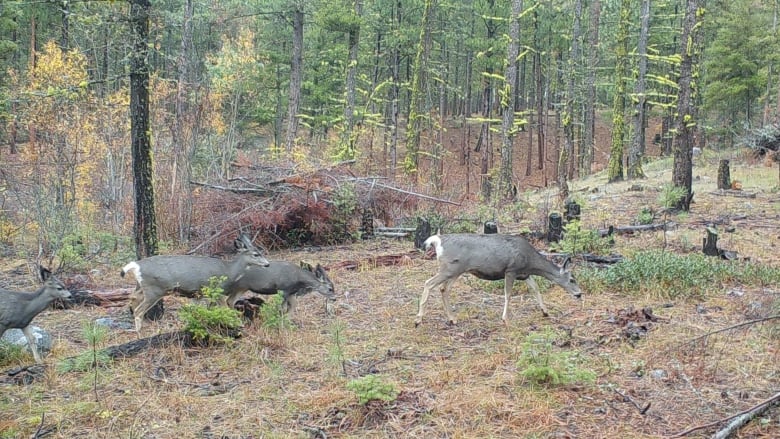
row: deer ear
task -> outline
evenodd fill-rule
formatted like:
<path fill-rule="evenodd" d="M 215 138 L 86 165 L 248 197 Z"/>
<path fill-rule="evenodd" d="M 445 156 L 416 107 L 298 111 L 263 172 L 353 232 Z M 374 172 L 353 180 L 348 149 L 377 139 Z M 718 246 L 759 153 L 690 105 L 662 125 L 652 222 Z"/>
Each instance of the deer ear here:
<path fill-rule="evenodd" d="M 314 269 L 310 263 L 302 260 L 298 263 L 300 264 L 300 268 L 306 270 L 310 272 L 314 272 Z"/>
<path fill-rule="evenodd" d="M 564 261 L 564 262 L 561 268 L 561 273 L 563 273 L 570 270 L 571 258 L 567 257 Z"/>
<path fill-rule="evenodd" d="M 42 266 L 39 266 L 39 270 L 41 279 L 45 282 L 46 281 L 50 278 L 52 274 L 51 271 L 46 268 Z"/>
<path fill-rule="evenodd" d="M 319 264 L 317 264 L 316 269 L 314 270 L 314 274 L 320 279 L 323 280 L 328 277 L 327 276 L 323 267 Z"/>

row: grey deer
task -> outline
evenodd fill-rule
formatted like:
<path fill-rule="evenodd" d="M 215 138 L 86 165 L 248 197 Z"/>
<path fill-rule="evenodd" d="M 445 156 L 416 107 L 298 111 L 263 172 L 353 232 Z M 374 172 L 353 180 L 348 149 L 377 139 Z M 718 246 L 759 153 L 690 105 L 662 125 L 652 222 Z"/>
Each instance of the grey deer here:
<path fill-rule="evenodd" d="M 327 275 L 323 267 L 319 264 L 314 268 L 307 264 L 302 268 L 292 263 L 283 261 L 271 261 L 268 267 L 262 268 L 250 268 L 242 278 L 238 279 L 232 293 L 228 298 L 228 305 L 232 307 L 243 292 L 248 291 L 264 295 L 275 294 L 279 291 L 283 291 L 282 311 L 288 313 L 292 318 L 296 306 L 297 298 L 313 291 L 331 300 L 335 298 L 334 285 Z"/>
<path fill-rule="evenodd" d="M 498 234 L 451 234 L 430 236 L 424 243 L 426 250 L 433 245 L 439 264 L 439 272 L 425 282 L 414 326 L 420 326 L 424 312 L 424 307 L 431 290 L 441 286 L 442 299 L 449 324 L 456 324 L 456 318 L 452 315 L 449 303 L 448 290 L 456 279 L 464 273 L 469 273 L 481 279 L 494 281 L 503 279 L 505 283 L 504 290 L 505 296 L 502 320 L 506 325 L 508 303 L 515 279 L 525 280 L 528 286 L 534 293 L 544 316 L 548 316 L 537 285 L 531 276 L 541 276 L 559 285 L 576 298 L 581 298 L 581 291 L 570 271 L 568 258 L 561 268 L 545 258 L 523 237 Z"/>
<path fill-rule="evenodd" d="M 164 296 L 176 292 L 187 294 L 195 293 L 208 284 L 211 277 L 225 276 L 226 278 L 222 285 L 223 290 L 226 295 L 232 294 L 236 285 L 236 281 L 242 278 L 251 267 L 267 267 L 270 263 L 253 244 L 246 235 L 242 234 L 234 242 L 238 254 L 231 260 L 226 261 L 219 258 L 187 255 L 158 255 L 131 262 L 122 267 L 121 276 L 123 277 L 129 272 L 134 274 L 137 285 L 136 289 L 130 299 L 129 305 L 134 317 L 136 331 L 140 332 L 145 313 Z"/>
<path fill-rule="evenodd" d="M 33 293 L 20 292 L 0 289 L 0 337 L 7 329 L 18 328 L 22 330 L 27 340 L 36 362 L 43 363 L 38 350 L 36 340 L 31 328 L 31 320 L 58 298 L 66 299 L 72 295 L 59 280 L 47 269 L 43 267 L 39 267 L 41 279 L 44 283 L 38 290 Z"/>

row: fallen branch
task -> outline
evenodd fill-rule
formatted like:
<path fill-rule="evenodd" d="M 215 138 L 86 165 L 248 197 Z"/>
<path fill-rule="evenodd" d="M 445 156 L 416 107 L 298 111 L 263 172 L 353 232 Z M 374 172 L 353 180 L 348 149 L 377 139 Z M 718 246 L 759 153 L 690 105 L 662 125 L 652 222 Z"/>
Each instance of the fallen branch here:
<path fill-rule="evenodd" d="M 709 423 L 693 427 L 689 429 L 668 437 L 672 438 L 683 437 L 693 432 L 709 428 L 734 419 L 735 421 L 730 424 L 725 429 L 718 432 L 712 438 L 724 439 L 732 433 L 735 428 L 738 428 L 754 417 L 762 413 L 772 405 L 780 400 L 780 391 L 778 393 L 754 406 L 738 413 Z M 740 418 L 749 415 L 742 423 L 733 427 L 731 426 L 736 423 L 736 418 Z"/>
<path fill-rule="evenodd" d="M 459 206 L 462 204 L 452 201 L 434 197 L 427 195 L 409 191 L 398 188 L 388 185 L 384 184 L 374 181 L 370 183 L 362 179 L 355 178 L 351 178 L 346 180 L 349 181 L 359 182 L 365 184 L 369 184 L 373 186 L 377 186 L 386 189 L 410 195 L 420 198 L 442 203 L 450 204 L 452 205 Z"/>
<path fill-rule="evenodd" d="M 709 332 L 691 339 L 686 343 L 693 343 L 701 339 L 708 337 L 712 335 L 750 325 L 776 319 L 780 319 L 780 314 L 757 319 L 744 322 L 724 328 Z"/>
<path fill-rule="evenodd" d="M 712 437 L 712 439 L 725 439 L 729 437 L 738 429 L 754 418 L 760 415 L 771 407 L 775 403 L 780 402 L 780 392 L 777 392 L 773 397 L 768 399 L 744 413 L 736 417 L 724 428 L 715 433 Z"/>
<path fill-rule="evenodd" d="M 194 181 L 190 181 L 190 184 L 197 186 L 205 187 L 211 189 L 239 194 L 274 194 L 278 191 L 262 188 L 235 188 L 223 186 L 200 182 Z"/>
<path fill-rule="evenodd" d="M 622 397 L 624 401 L 627 401 L 631 403 L 638 409 L 641 415 L 645 415 L 647 411 L 650 408 L 651 404 L 649 401 L 644 407 L 642 407 L 633 399 L 629 396 L 621 392 L 617 389 L 613 389 L 616 393 Z"/>

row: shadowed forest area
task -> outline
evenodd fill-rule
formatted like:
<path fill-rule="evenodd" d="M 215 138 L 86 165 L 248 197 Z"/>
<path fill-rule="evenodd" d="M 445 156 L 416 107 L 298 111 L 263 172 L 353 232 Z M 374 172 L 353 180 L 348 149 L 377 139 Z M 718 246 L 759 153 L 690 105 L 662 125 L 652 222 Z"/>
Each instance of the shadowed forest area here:
<path fill-rule="evenodd" d="M 38 265 L 50 268 L 73 295 L 59 298 L 33 320 L 49 337 L 42 364 L 26 348 L 0 342 L 0 438 L 35 437 L 312 437 L 594 437 L 777 437 L 780 433 L 780 325 L 780 234 L 780 85 L 779 1 L 629 0 L 444 0 L 82 1 L 4 0 L 0 5 L 0 329 L 7 324 L 11 291 L 32 292 L 41 287 Z M 449 324 L 439 290 L 431 292 L 424 321 L 414 321 L 424 284 L 438 269 L 435 255 L 415 246 L 415 230 L 428 223 L 431 233 L 482 233 L 487 222 L 504 234 L 522 235 L 556 265 L 569 258 L 583 298 L 577 301 L 554 282 L 537 277 L 550 316 L 543 316 L 525 283 L 516 281 L 505 324 L 501 321 L 504 285 L 467 275 L 453 282 L 448 305 L 458 324 Z M 228 283 L 203 285 L 199 294 L 168 295 L 135 332 L 132 310 L 139 300 L 127 263 L 156 255 L 215 256 L 225 261 L 227 283 L 243 252 L 257 250 L 272 263 L 291 262 L 289 280 L 316 277 L 331 290 L 296 286 L 292 298 L 259 288 L 243 295 L 232 310 L 220 305 Z M 547 232 L 555 217 L 563 219 L 560 237 Z M 234 249 L 241 233 L 250 239 Z"/>

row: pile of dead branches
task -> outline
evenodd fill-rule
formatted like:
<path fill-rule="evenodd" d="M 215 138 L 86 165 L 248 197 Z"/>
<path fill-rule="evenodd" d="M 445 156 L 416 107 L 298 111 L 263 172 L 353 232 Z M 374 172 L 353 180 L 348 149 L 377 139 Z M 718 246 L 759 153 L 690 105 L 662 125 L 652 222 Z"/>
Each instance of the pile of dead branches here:
<path fill-rule="evenodd" d="M 349 170 L 349 163 L 303 172 L 293 167 L 275 166 L 246 166 L 238 169 L 239 175 L 222 184 L 192 181 L 195 191 L 193 226 L 193 240 L 202 242 L 203 251 L 219 253 L 226 236 L 234 236 L 236 231 L 249 229 L 258 233 L 256 241 L 270 249 L 298 246 L 312 246 L 331 245 L 350 241 L 360 236 L 367 224 L 391 225 L 394 219 L 416 211 L 421 203 L 457 203 L 406 190 L 391 184 L 385 177 L 377 176 L 357 177 Z"/>

